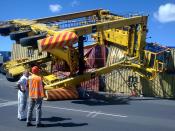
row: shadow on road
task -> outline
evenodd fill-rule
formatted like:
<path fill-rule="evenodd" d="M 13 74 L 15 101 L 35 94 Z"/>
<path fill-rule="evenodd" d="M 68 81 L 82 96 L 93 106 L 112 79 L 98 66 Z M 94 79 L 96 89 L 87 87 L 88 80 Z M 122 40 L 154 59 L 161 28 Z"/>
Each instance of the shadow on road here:
<path fill-rule="evenodd" d="M 75 127 L 88 125 L 88 123 L 78 123 L 68 122 L 60 123 L 60 121 L 69 120 L 71 120 L 71 118 L 67 118 L 55 117 L 52 117 L 48 118 L 42 118 L 42 121 L 48 121 L 52 123 L 44 123 L 44 127 L 55 127 L 59 126 L 64 127 Z"/>
<path fill-rule="evenodd" d="M 108 105 L 122 105 L 129 104 L 129 99 L 125 99 L 111 100 L 101 100 L 91 99 L 89 100 L 78 100 L 72 101 L 72 103 L 79 104 L 83 104 L 91 106 L 98 106 L 101 105 L 99 106 Z"/>
<path fill-rule="evenodd" d="M 75 127 L 88 125 L 88 123 L 75 123 L 70 122 L 66 123 L 61 123 L 60 126 L 65 127 Z"/>
<path fill-rule="evenodd" d="M 71 120 L 71 118 L 66 118 L 58 117 L 52 116 L 54 117 L 46 118 L 42 118 L 41 121 L 44 121 L 55 122 L 67 120 Z"/>
<path fill-rule="evenodd" d="M 59 127 L 57 126 L 62 127 L 75 127 L 88 125 L 88 123 L 78 123 L 68 122 L 66 123 L 56 123 L 44 124 L 44 127 Z"/>

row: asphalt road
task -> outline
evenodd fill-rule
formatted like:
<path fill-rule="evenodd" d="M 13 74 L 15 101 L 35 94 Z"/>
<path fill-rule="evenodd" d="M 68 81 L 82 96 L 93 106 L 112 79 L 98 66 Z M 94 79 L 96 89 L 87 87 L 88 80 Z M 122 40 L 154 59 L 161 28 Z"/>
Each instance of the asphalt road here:
<path fill-rule="evenodd" d="M 107 103 L 93 100 L 93 101 L 74 100 L 66 101 L 44 101 L 43 106 L 43 112 L 42 121 L 46 126 L 42 128 L 26 127 L 26 122 L 22 122 L 17 120 L 17 91 L 14 87 L 15 83 L 9 82 L 6 80 L 4 76 L 0 74 L 0 131 L 29 131 L 33 130 L 52 131 L 88 131 L 124 131 L 175 131 L 175 100 L 151 99 L 145 99 L 143 100 L 139 99 L 135 100 L 123 101 L 119 100 L 112 103 Z"/>

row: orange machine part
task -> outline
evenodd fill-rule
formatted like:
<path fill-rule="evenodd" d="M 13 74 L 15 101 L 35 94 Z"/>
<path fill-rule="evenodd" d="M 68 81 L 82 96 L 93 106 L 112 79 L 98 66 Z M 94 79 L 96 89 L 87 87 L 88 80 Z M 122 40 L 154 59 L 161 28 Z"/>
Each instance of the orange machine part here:
<path fill-rule="evenodd" d="M 38 45 L 41 51 L 45 51 L 58 48 L 67 47 L 72 47 L 72 45 L 78 42 L 78 36 L 73 32 L 72 32 L 63 31 L 55 35 L 39 40 L 38 41 Z"/>
<path fill-rule="evenodd" d="M 61 88 L 49 90 L 46 90 L 46 96 L 45 100 L 65 100 L 78 99 L 79 97 L 78 93 L 76 89 L 77 88 L 67 87 L 63 87 Z"/>

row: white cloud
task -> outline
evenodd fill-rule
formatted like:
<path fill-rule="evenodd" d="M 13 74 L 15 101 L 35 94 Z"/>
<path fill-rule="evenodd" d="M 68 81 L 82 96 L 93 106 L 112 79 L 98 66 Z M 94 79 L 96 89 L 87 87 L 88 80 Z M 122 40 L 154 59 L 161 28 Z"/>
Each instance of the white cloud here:
<path fill-rule="evenodd" d="M 175 22 L 175 4 L 171 3 L 168 3 L 164 5 L 160 5 L 159 9 L 157 10 L 159 11 L 154 12 L 154 18 L 158 20 L 159 22 L 164 23 L 171 22 Z"/>
<path fill-rule="evenodd" d="M 71 2 L 71 6 L 74 7 L 79 5 L 79 1 L 75 0 L 74 0 Z"/>
<path fill-rule="evenodd" d="M 60 11 L 62 8 L 62 6 L 58 4 L 52 4 L 48 6 L 50 7 L 49 8 L 51 12 L 60 12 Z"/>

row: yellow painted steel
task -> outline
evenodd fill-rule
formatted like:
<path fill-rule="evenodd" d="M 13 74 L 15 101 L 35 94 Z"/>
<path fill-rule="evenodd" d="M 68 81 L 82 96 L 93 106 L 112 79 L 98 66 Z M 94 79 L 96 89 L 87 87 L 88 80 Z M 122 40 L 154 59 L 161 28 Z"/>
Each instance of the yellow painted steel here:
<path fill-rule="evenodd" d="M 66 61 L 70 68 L 71 73 L 75 72 L 77 70 L 78 64 L 78 53 L 76 49 L 64 48 L 66 49 L 61 48 L 63 49 L 58 49 L 58 48 L 56 49 L 52 49 L 47 52 L 50 52 L 51 53 L 56 57 L 60 59 L 62 59 Z"/>
<path fill-rule="evenodd" d="M 99 18 L 104 19 L 108 18 L 110 20 L 103 21 L 93 24 L 76 27 L 65 29 L 63 31 L 74 32 L 75 32 L 77 36 L 80 36 L 88 34 L 95 32 L 100 32 L 101 36 L 100 37 L 104 40 L 110 41 L 110 42 L 114 43 L 119 46 L 125 47 L 125 49 L 128 53 L 126 54 L 139 57 L 141 51 L 142 53 L 145 43 L 144 39 L 146 34 L 141 27 L 145 26 L 147 22 L 147 16 L 135 16 L 127 18 L 121 17 L 110 16 L 108 11 L 101 10 L 97 13 L 99 13 Z M 45 24 L 39 23 L 36 22 L 38 21 L 26 20 L 15 20 L 11 22 L 19 26 L 24 27 L 28 26 L 35 32 L 47 32 L 47 36 L 52 35 L 60 34 L 62 31 L 61 31 L 57 28 L 53 27 L 49 27 Z M 69 65 L 72 71 L 75 70 L 76 65 L 77 61 L 74 55 L 70 55 L 70 52 L 68 55 L 64 53 L 64 56 L 63 53 L 65 51 L 57 51 L 53 49 L 54 50 L 48 51 L 52 54 L 62 59 L 66 60 L 66 61 Z M 116 28 L 120 28 L 126 26 L 136 25 L 137 24 L 139 25 L 141 29 L 137 32 L 138 38 L 137 43 L 130 42 L 129 36 L 129 32 L 127 31 L 121 30 Z M 135 49 L 136 52 L 131 51 Z M 128 54 L 131 52 L 133 54 Z M 129 50 L 130 47 L 132 50 Z M 101 42 L 98 43 L 102 43 L 102 40 Z"/>
<path fill-rule="evenodd" d="M 25 70 L 26 69 L 30 66 L 27 65 L 33 62 L 43 62 L 43 63 L 51 60 L 49 59 L 51 58 L 43 57 L 45 58 L 41 58 L 30 60 L 26 58 L 25 59 L 17 60 L 10 61 L 4 64 L 3 67 L 10 75 L 15 76 L 23 73 Z"/>
<path fill-rule="evenodd" d="M 28 58 L 24 58 L 24 59 L 10 60 L 12 61 L 5 62 L 3 65 L 3 67 L 5 70 L 9 70 L 9 69 L 14 67 L 15 66 L 16 66 L 20 63 L 22 63 L 28 60 Z"/>
<path fill-rule="evenodd" d="M 129 41 L 129 37 L 128 39 L 129 35 L 128 36 L 129 32 L 127 31 L 116 29 L 109 29 L 111 30 L 107 30 L 100 33 L 102 34 L 98 37 L 100 37 L 104 40 L 106 40 L 113 43 L 114 44 L 120 46 L 124 46 L 126 48 L 128 47 Z"/>
<path fill-rule="evenodd" d="M 13 66 L 13 68 L 8 69 L 9 74 L 12 76 L 16 76 L 22 74 L 27 68 L 23 65 L 19 65 L 21 66 Z"/>
<path fill-rule="evenodd" d="M 65 20 L 69 20 L 77 18 L 86 17 L 92 16 L 95 15 L 100 15 L 102 11 L 103 12 L 105 11 L 102 9 L 96 9 L 94 10 L 88 10 L 86 11 L 78 12 L 67 14 L 56 16 L 47 17 L 43 18 L 35 19 L 33 20 L 38 22 L 38 23 L 53 22 L 53 21 L 57 22 Z"/>
<path fill-rule="evenodd" d="M 58 78 L 54 75 L 53 74 L 49 75 L 43 76 L 43 81 L 46 85 L 49 84 L 53 83 L 54 82 L 60 78 Z"/>
<path fill-rule="evenodd" d="M 149 79 L 153 79 L 156 72 L 157 71 L 151 68 L 145 68 L 144 66 L 132 63 L 128 61 L 124 61 L 126 60 L 119 62 L 111 65 L 107 67 L 103 67 L 95 70 L 96 71 L 92 71 L 82 74 L 84 75 L 80 75 L 73 77 L 57 82 L 54 83 L 49 85 L 46 85 L 44 88 L 48 90 L 58 88 L 62 86 L 75 86 L 84 81 L 87 81 L 88 80 L 96 77 L 110 72 L 119 68 L 127 67 L 132 69 L 138 72 L 141 72 L 141 70 L 146 71 L 146 73 L 148 72 L 152 75 L 148 76 L 146 75 L 148 74 L 142 74 L 140 73 L 141 76 Z"/>
<path fill-rule="evenodd" d="M 71 77 L 67 79 L 61 81 L 48 85 L 47 84 L 44 88 L 48 90 L 51 89 L 58 88 L 62 86 L 74 86 L 84 81 L 88 80 L 92 78 L 96 78 L 94 77 L 104 74 L 113 70 L 122 66 L 124 62 L 124 61 L 117 63 L 112 65 L 108 67 L 103 67 L 94 71 L 92 71 L 85 73 L 82 75 L 78 75 L 74 77 Z"/>
<path fill-rule="evenodd" d="M 126 18 L 119 16 L 111 15 L 109 11 L 100 9 L 99 10 L 95 10 L 84 12 L 80 12 L 73 14 L 58 16 L 48 18 L 44 18 L 33 20 L 16 20 L 8 21 L 12 24 L 23 29 L 24 28 L 30 28 L 35 34 L 42 33 L 46 33 L 47 35 L 46 41 L 48 42 L 50 36 L 57 35 L 65 31 L 67 32 L 71 32 L 75 33 L 78 37 L 94 33 L 96 37 L 96 41 L 99 45 L 103 45 L 106 41 L 114 45 L 118 48 L 124 51 L 128 58 L 129 57 L 134 58 L 138 61 L 134 63 L 134 62 L 125 60 L 121 62 L 110 65 L 112 66 L 105 67 L 92 71 L 82 74 L 84 75 L 73 76 L 64 80 L 59 81 L 52 75 L 48 75 L 42 76 L 49 85 L 45 85 L 45 89 L 49 90 L 50 89 L 58 88 L 61 86 L 75 86 L 79 84 L 84 81 L 88 80 L 97 76 L 108 73 L 118 68 L 126 67 L 132 69 L 137 72 L 143 77 L 150 79 L 154 77 L 156 73 L 162 70 L 163 63 L 162 63 L 154 58 L 154 62 L 153 66 L 149 66 L 151 61 L 151 55 L 157 55 L 151 52 L 144 52 L 144 48 L 146 44 L 147 22 L 147 16 L 134 16 Z M 53 60 L 55 57 L 66 61 L 70 68 L 71 75 L 73 74 L 75 75 L 78 65 L 78 51 L 74 48 L 72 49 L 68 47 L 62 47 L 46 51 L 52 54 L 51 59 Z M 95 23 L 87 24 L 87 21 L 81 21 L 82 26 L 77 26 L 64 29 L 59 29 L 59 26 L 49 26 L 44 22 L 55 22 L 55 21 L 59 22 L 63 20 L 70 20 L 83 17 L 85 18 L 89 16 L 93 16 L 91 18 L 97 21 Z M 21 68 L 24 63 L 22 61 L 20 65 L 16 66 L 17 69 L 22 70 Z M 40 45 L 38 45 L 40 52 L 41 50 Z M 143 61 L 144 57 L 146 58 L 145 63 Z"/>

